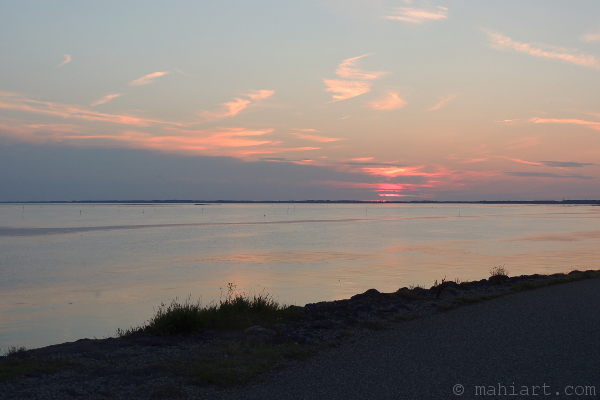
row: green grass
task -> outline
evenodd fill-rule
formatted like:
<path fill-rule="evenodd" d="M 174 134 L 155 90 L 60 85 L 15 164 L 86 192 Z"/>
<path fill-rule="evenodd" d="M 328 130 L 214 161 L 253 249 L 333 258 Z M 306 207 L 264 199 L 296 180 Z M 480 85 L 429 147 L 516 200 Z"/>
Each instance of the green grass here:
<path fill-rule="evenodd" d="M 0 362 L 0 382 L 15 378 L 32 372 L 51 373 L 57 372 L 60 369 L 66 367 L 72 367 L 76 365 L 76 363 L 62 359 L 57 359 L 43 362 L 33 359 L 10 359 Z"/>
<path fill-rule="evenodd" d="M 529 290 L 542 287 L 575 281 L 585 279 L 597 278 L 600 277 L 600 272 L 596 271 L 586 272 L 575 271 L 567 275 L 555 276 L 554 277 L 542 276 L 539 278 L 545 278 L 544 280 L 534 281 L 525 281 L 520 283 L 510 288 L 514 291 L 518 291 Z"/>
<path fill-rule="evenodd" d="M 232 344 L 212 350 L 208 353 L 185 360 L 175 360 L 169 368 L 175 373 L 188 376 L 193 383 L 203 386 L 208 385 L 217 385 L 223 387 L 239 385 L 254 379 L 268 371 L 282 366 L 292 360 L 303 360 L 315 353 L 316 349 L 309 348 L 296 344 L 274 345 L 264 345 L 249 347 L 237 344 Z"/>
<path fill-rule="evenodd" d="M 235 285 L 229 283 L 227 297 L 217 303 L 212 303 L 208 305 L 202 305 L 199 301 L 193 304 L 189 298 L 180 303 L 176 298 L 169 306 L 162 303 L 154 316 L 142 326 L 117 331 L 117 336 L 131 336 L 145 333 L 160 336 L 197 333 L 207 330 L 240 330 L 254 325 L 269 326 L 292 318 L 299 312 L 293 307 L 280 305 L 269 295 L 263 293 L 257 294 L 236 293 Z"/>

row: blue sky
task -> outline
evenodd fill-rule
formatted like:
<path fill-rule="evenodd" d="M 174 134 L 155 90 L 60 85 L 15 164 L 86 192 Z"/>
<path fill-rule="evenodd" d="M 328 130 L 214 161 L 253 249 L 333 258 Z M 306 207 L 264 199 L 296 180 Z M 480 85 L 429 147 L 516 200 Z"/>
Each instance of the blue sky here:
<path fill-rule="evenodd" d="M 50 1 L 5 2 L 0 7 L 0 160 L 0 201 L 145 199 L 264 200 L 347 199 L 370 200 L 458 200 L 581 199 L 599 198 L 600 158 L 600 4 L 596 1 L 418 1 L 389 0 L 207 1 L 149 1 L 100 2 Z"/>

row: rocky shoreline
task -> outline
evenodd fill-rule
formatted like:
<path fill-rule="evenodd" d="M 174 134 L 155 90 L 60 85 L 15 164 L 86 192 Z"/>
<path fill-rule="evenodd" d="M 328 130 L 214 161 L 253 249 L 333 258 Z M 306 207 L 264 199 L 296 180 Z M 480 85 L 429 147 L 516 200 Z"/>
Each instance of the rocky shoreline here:
<path fill-rule="evenodd" d="M 0 358 L 0 399 L 69 399 L 73 398 L 100 399 L 203 398 L 217 396 L 223 384 L 243 383 L 244 379 L 230 380 L 238 376 L 253 380 L 269 369 L 295 363 L 315 352 L 331 346 L 337 346 L 348 340 L 356 341 L 367 335 L 405 321 L 447 311 L 458 306 L 478 302 L 521 290 L 586 278 L 600 277 L 600 271 L 573 271 L 568 274 L 512 276 L 499 274 L 479 281 L 458 283 L 445 281 L 428 289 L 420 288 L 402 288 L 393 293 L 381 293 L 373 288 L 349 299 L 308 304 L 297 308 L 297 318 L 267 327 L 253 326 L 241 331 L 205 331 L 197 335 L 177 336 L 143 336 L 100 339 L 86 339 L 19 352 Z M 230 375 L 217 375 L 220 369 L 227 370 Z"/>

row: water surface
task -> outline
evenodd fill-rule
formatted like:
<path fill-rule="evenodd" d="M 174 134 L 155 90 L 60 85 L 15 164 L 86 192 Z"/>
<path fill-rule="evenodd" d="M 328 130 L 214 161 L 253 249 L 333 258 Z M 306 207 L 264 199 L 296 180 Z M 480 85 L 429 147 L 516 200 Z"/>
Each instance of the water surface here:
<path fill-rule="evenodd" d="M 218 300 L 228 282 L 233 282 L 240 290 L 271 293 L 280 302 L 302 305 L 311 302 L 346 298 L 371 288 L 389 292 L 408 285 L 430 286 L 441 278 L 469 280 L 487 277 L 491 268 L 502 265 L 513 275 L 539 273 L 567 272 L 573 269 L 597 269 L 600 252 L 600 206 L 512 205 L 279 204 L 141 205 L 106 204 L 0 204 L 0 350 L 12 345 L 30 348 L 82 338 L 113 336 L 116 329 L 139 324 L 149 318 L 160 303 L 189 296 L 207 303 Z"/>

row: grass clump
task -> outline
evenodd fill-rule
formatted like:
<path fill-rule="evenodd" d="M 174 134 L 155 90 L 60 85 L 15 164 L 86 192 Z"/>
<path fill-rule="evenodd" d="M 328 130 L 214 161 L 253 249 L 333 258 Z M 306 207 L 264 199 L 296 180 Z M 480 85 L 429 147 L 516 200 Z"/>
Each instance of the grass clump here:
<path fill-rule="evenodd" d="M 148 334 L 162 336 L 199 333 L 205 330 L 228 330 L 243 329 L 255 325 L 268 326 L 292 318 L 297 312 L 294 307 L 279 304 L 269 295 L 264 293 L 256 294 L 236 293 L 236 286 L 229 282 L 227 295 L 224 300 L 204 306 L 199 302 L 193 303 L 189 297 L 183 303 L 175 299 L 168 305 L 162 303 L 154 316 L 142 326 L 125 330 L 117 329 L 117 336 L 132 336 L 142 334 Z"/>
<path fill-rule="evenodd" d="M 10 346 L 4 354 L 4 356 L 11 356 L 17 354 L 26 352 L 26 348 L 24 346 L 18 347 L 14 346 Z"/>
<path fill-rule="evenodd" d="M 522 291 L 569 282 L 585 279 L 597 278 L 600 277 L 600 272 L 596 271 L 573 271 L 566 275 L 564 274 L 557 274 L 549 277 L 545 276 L 541 277 L 546 279 L 535 281 L 531 280 L 522 282 L 510 288 L 514 291 Z"/>

